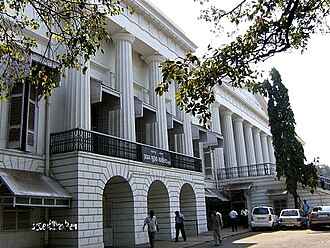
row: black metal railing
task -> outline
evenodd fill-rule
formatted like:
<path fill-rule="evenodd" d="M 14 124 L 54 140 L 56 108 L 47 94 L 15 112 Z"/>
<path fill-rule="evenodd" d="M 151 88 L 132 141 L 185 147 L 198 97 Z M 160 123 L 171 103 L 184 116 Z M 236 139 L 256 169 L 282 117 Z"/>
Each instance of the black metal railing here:
<path fill-rule="evenodd" d="M 261 164 L 258 164 L 243 166 L 229 168 L 219 169 L 218 172 L 218 178 L 222 180 L 225 179 L 237 178 L 246 177 L 262 176 L 269 175 L 276 175 L 276 165 L 271 163 L 265 163 Z"/>
<path fill-rule="evenodd" d="M 191 157 L 181 154 L 169 151 L 162 150 L 158 148 L 142 144 L 121 139 L 117 137 L 81 129 L 75 129 L 64 132 L 51 134 L 51 154 L 56 154 L 74 151 L 82 151 L 115 157 L 123 158 L 143 162 L 144 156 L 142 150 L 151 150 L 156 154 L 162 154 L 166 159 L 166 163 L 161 163 L 162 160 L 158 161 L 158 165 L 160 164 L 165 166 L 202 172 L 201 160 L 199 158 Z M 141 149 L 144 147 L 149 149 Z"/>

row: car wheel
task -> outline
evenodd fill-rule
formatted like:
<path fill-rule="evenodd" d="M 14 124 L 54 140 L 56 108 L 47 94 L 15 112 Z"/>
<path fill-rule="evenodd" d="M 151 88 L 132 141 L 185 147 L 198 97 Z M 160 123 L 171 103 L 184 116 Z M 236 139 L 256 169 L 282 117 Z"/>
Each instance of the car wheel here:
<path fill-rule="evenodd" d="M 257 229 L 258 228 L 253 227 L 251 228 L 254 233 Z"/>
<path fill-rule="evenodd" d="M 317 229 L 316 225 L 310 225 L 310 229 L 312 230 L 316 230 Z"/>

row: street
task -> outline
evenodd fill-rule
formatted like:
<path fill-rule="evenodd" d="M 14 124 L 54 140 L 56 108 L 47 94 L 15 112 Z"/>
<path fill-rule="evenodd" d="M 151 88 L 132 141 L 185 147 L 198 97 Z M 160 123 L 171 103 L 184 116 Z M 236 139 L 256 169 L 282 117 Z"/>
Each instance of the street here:
<path fill-rule="evenodd" d="M 230 248 L 247 247 L 259 248 L 264 247 L 270 248 L 279 247 L 293 247 L 300 248 L 304 247 L 308 248 L 313 247 L 317 248 L 322 247 L 330 247 L 330 230 L 326 229 L 315 231 L 309 229 L 305 230 L 285 230 L 273 231 L 251 232 L 225 238 L 222 242 L 222 247 Z M 195 248 L 199 248 L 214 247 L 214 242 L 211 241 L 200 245 L 192 246 Z"/>

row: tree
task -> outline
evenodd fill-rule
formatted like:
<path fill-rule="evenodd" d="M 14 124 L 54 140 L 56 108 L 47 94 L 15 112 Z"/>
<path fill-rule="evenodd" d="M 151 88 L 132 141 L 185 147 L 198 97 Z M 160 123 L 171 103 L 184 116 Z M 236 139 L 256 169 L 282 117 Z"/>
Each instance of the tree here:
<path fill-rule="evenodd" d="M 208 51 L 202 58 L 198 58 L 194 53 L 190 52 L 183 58 L 165 61 L 162 65 L 163 80 L 156 89 L 157 94 L 161 95 L 168 90 L 170 84 L 176 82 L 178 86 L 176 97 L 177 103 L 184 111 L 200 116 L 200 122 L 206 125 L 211 115 L 209 105 L 214 101 L 213 86 L 227 81 L 236 87 L 245 87 L 251 90 L 256 82 L 259 74 L 254 65 L 271 57 L 278 53 L 299 49 L 303 52 L 306 48 L 310 36 L 315 33 L 329 31 L 327 20 L 330 10 L 330 0 L 325 0 L 241 0 L 234 8 L 228 11 L 213 7 L 203 10 L 200 18 L 210 22 L 214 23 L 214 33 L 219 34 L 225 29 L 233 41 L 217 48 L 208 47 Z M 240 32 L 230 32 L 221 26 L 224 20 L 229 20 Z M 193 0 L 202 4 L 210 0 Z"/>
<path fill-rule="evenodd" d="M 277 176 L 279 180 L 284 177 L 286 181 L 286 188 L 293 196 L 296 209 L 300 207 L 300 198 L 297 192 L 298 184 L 301 184 L 303 188 L 307 187 L 311 187 L 312 191 L 316 188 L 317 182 L 317 170 L 313 163 L 305 164 L 305 158 L 303 146 L 297 138 L 295 130 L 295 123 L 294 114 L 291 108 L 289 98 L 288 91 L 282 83 L 281 77 L 278 71 L 273 68 L 270 72 L 272 83 L 267 80 L 255 86 L 259 88 L 258 91 L 268 98 L 268 106 L 269 124 L 271 128 L 271 132 L 273 137 L 273 143 L 275 152 Z"/>
<path fill-rule="evenodd" d="M 47 96 L 50 95 L 52 90 L 56 84 L 56 77 L 60 74 L 65 78 L 65 69 L 76 68 L 86 71 L 85 62 L 99 49 L 102 42 L 109 40 L 110 36 L 106 29 L 106 17 L 110 15 L 118 15 L 123 9 L 119 1 L 105 0 L 92 1 L 82 0 L 68 0 L 64 1 L 58 0 L 47 1 L 39 0 L 0 0 L 0 75 L 0 95 L 2 99 L 6 99 L 14 85 L 14 84 L 24 82 L 27 76 L 32 77 L 30 81 L 40 92 Z M 38 48 L 37 40 L 31 35 L 34 31 L 38 31 L 47 38 L 47 43 L 44 49 L 39 47 L 43 52 L 43 58 L 52 59 L 52 71 L 38 64 L 38 69 L 35 64 L 30 63 L 31 53 Z M 28 73 L 37 70 L 39 73 Z"/>

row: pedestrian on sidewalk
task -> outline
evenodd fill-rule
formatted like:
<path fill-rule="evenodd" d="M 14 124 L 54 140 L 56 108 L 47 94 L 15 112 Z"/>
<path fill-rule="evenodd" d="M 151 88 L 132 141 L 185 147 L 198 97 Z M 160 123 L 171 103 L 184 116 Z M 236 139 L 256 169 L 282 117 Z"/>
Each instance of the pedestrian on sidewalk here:
<path fill-rule="evenodd" d="M 215 243 L 215 246 L 219 246 L 220 245 L 222 241 L 221 234 L 221 229 L 223 226 L 222 216 L 221 213 L 220 213 L 215 210 L 213 210 L 210 220 L 211 224 L 212 231 Z"/>
<path fill-rule="evenodd" d="M 309 209 L 310 207 L 306 200 L 303 200 L 303 209 L 305 216 L 308 216 Z"/>
<path fill-rule="evenodd" d="M 184 227 L 184 221 L 185 219 L 183 214 L 178 211 L 175 211 L 175 223 L 176 235 L 175 242 L 178 242 L 179 231 L 181 231 L 181 235 L 182 235 L 184 241 L 186 241 L 186 235 Z"/>
<path fill-rule="evenodd" d="M 145 227 L 147 224 L 148 230 L 148 234 L 150 246 L 152 248 L 154 248 L 155 242 L 155 235 L 158 230 L 159 232 L 159 228 L 156 216 L 154 215 L 154 211 L 150 209 L 149 216 L 145 218 L 143 227 L 142 228 L 143 232 Z"/>
<path fill-rule="evenodd" d="M 248 222 L 249 210 L 247 208 L 243 208 L 241 211 L 242 221 L 243 227 L 246 229 L 248 229 Z"/>
<path fill-rule="evenodd" d="M 231 224 L 232 228 L 232 232 L 234 232 L 236 230 L 237 232 L 238 220 L 238 213 L 233 209 L 229 214 Z"/>

